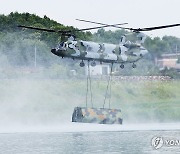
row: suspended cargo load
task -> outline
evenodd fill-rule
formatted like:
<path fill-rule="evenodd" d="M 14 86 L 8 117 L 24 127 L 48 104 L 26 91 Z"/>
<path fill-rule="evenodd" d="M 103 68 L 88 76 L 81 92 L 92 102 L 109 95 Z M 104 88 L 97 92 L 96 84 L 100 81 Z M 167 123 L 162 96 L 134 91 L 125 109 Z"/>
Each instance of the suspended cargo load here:
<path fill-rule="evenodd" d="M 75 107 L 74 110 L 72 117 L 72 122 L 88 123 L 92 123 L 107 124 L 122 124 L 122 117 L 121 110 L 117 109 L 113 109 L 97 108 L 93 108 L 79 107 Z"/>

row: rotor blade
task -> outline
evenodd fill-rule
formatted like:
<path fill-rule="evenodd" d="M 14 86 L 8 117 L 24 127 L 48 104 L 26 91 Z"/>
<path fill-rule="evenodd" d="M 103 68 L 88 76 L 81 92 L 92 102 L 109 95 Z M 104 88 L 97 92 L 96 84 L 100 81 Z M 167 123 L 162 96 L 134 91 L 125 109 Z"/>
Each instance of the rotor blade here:
<path fill-rule="evenodd" d="M 101 25 L 114 27 L 121 28 L 123 27 L 118 27 L 118 25 L 124 25 L 129 23 L 127 23 L 115 24 L 111 25 L 98 22 L 91 21 L 80 19 L 76 19 L 77 21 L 81 21 L 91 23 L 97 24 Z"/>
<path fill-rule="evenodd" d="M 25 28 L 30 29 L 43 31 L 50 32 L 60 33 L 61 35 L 65 35 L 69 36 L 72 34 L 68 34 L 72 32 L 71 30 L 65 30 L 67 31 L 63 30 L 65 31 L 58 30 L 48 29 L 35 27 L 29 26 L 18 25 L 18 27 L 23 28 Z"/>
<path fill-rule="evenodd" d="M 65 33 L 70 33 L 76 31 L 84 31 L 88 30 L 97 29 L 108 27 L 112 27 L 116 25 L 105 25 L 103 26 L 93 27 L 80 29 L 76 29 L 67 31 L 58 31 L 56 32 Z M 119 28 L 123 28 L 124 30 L 124 27 L 116 27 Z"/>
<path fill-rule="evenodd" d="M 101 28 L 105 27 L 109 27 L 108 26 L 104 26 L 89 28 L 82 29 L 68 30 L 64 31 L 66 30 L 62 31 L 63 30 L 56 30 L 41 28 L 29 26 L 17 25 L 19 26 L 17 27 L 30 29 L 44 31 L 49 32 L 53 32 L 65 34 L 71 33 L 73 31 L 84 31 L 88 30 Z"/>
<path fill-rule="evenodd" d="M 85 22 L 92 23 L 102 25 L 107 25 L 102 23 L 90 21 L 81 19 L 77 19 L 75 20 Z"/>
<path fill-rule="evenodd" d="M 106 26 L 101 26 L 88 28 L 80 29 L 74 30 L 77 31 L 84 31 L 88 30 L 97 29 L 108 27 L 113 27 L 113 25 L 104 25 Z M 117 27 L 120 28 L 124 28 L 122 27 Z"/>
<path fill-rule="evenodd" d="M 23 28 L 31 29 L 43 31 L 50 32 L 57 32 L 57 31 L 49 29 L 41 28 L 28 26 L 18 25 L 18 27 Z"/>
<path fill-rule="evenodd" d="M 146 31 L 150 31 L 158 29 L 161 29 L 173 27 L 180 26 L 180 24 L 174 24 L 170 25 L 167 25 L 154 27 L 142 28 L 134 29 L 136 28 L 125 28 L 131 30 L 135 32 Z"/>

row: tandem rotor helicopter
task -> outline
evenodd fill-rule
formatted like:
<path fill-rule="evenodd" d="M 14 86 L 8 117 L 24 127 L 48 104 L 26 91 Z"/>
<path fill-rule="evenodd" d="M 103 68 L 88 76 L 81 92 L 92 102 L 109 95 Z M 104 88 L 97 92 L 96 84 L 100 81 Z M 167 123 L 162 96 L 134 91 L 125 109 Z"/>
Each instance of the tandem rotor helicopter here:
<path fill-rule="evenodd" d="M 144 46 L 143 48 L 143 44 L 146 38 L 146 35 L 142 32 L 146 31 L 150 31 L 158 29 L 170 28 L 171 27 L 180 26 L 180 24 L 176 24 L 160 26 L 155 27 L 141 28 L 132 28 L 120 27 L 120 25 L 124 25 L 128 23 L 116 24 L 111 25 L 97 22 L 90 21 L 78 19 L 75 20 L 91 23 L 98 24 L 102 26 L 96 27 L 81 29 L 77 29 L 72 31 L 85 31 L 89 30 L 102 28 L 109 27 L 121 28 L 122 29 L 129 30 L 137 34 L 138 41 L 134 42 L 126 41 L 126 36 L 122 36 L 118 44 L 98 43 L 89 41 L 77 40 L 75 36 L 73 35 L 71 30 L 67 30 L 67 31 L 48 29 L 28 26 L 20 25 L 17 27 L 24 28 L 38 30 L 48 32 L 53 32 L 58 33 L 62 36 L 66 36 L 68 37 L 67 41 L 62 41 L 57 47 L 52 49 L 51 52 L 56 55 L 61 57 L 64 58 L 64 57 L 73 59 L 81 60 L 80 64 L 81 68 L 85 66 L 84 60 L 85 61 L 91 62 L 91 66 L 96 66 L 96 62 L 99 61 L 97 62 L 103 63 L 120 64 L 120 68 L 124 69 L 124 64 L 127 63 L 132 63 L 132 67 L 135 68 L 136 66 L 136 62 L 144 57 L 148 52 L 148 51 Z"/>

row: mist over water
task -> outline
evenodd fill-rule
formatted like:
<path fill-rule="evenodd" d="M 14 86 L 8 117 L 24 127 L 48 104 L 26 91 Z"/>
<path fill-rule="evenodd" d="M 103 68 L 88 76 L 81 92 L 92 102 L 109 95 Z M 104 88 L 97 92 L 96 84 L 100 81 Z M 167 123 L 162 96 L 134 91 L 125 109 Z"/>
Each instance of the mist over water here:
<path fill-rule="evenodd" d="M 73 111 L 74 107 L 79 106 L 85 106 L 85 84 L 86 80 L 81 81 L 77 80 L 61 79 L 62 80 L 42 79 L 27 79 L 2 79 L 0 82 L 1 87 L 0 88 L 1 92 L 0 101 L 1 105 L 0 112 L 0 132 L 67 132 L 112 131 L 123 131 L 146 130 L 180 130 L 180 123 L 173 121 L 173 119 L 164 119 L 169 116 L 166 116 L 162 119 L 164 115 L 160 116 L 153 111 L 157 108 L 158 104 L 151 104 L 150 106 L 145 102 L 139 106 L 139 102 L 132 101 L 132 96 L 124 93 L 119 96 L 115 95 L 112 99 L 112 108 L 121 108 L 123 115 L 123 125 L 107 125 L 89 124 L 85 124 L 71 123 L 71 118 Z M 94 90 L 95 96 L 93 99 L 96 104 L 94 104 L 96 108 L 102 107 L 103 101 L 103 94 L 97 94 L 99 87 L 103 92 L 105 88 L 105 83 Z M 127 87 L 121 83 L 120 83 L 119 87 L 121 87 L 123 92 Z M 120 92 L 115 92 L 117 87 L 114 83 L 112 91 L 118 94 Z M 169 111 L 174 111 L 174 108 L 170 109 L 168 106 Z M 125 94 L 130 98 L 123 98 Z M 120 97 L 122 101 L 119 101 L 119 97 Z M 147 111 L 150 113 L 143 113 Z M 92 87 L 95 89 L 95 86 Z M 142 95 L 140 96 L 142 99 Z M 90 102 L 88 105 L 90 106 Z"/>

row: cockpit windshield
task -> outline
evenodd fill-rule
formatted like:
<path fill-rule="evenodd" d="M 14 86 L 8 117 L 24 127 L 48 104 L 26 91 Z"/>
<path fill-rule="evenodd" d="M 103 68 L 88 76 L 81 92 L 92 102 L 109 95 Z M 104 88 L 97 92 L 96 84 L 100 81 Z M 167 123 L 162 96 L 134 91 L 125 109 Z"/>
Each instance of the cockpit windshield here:
<path fill-rule="evenodd" d="M 63 47 L 64 46 L 64 42 L 62 42 L 59 44 L 59 48 Z"/>
<path fill-rule="evenodd" d="M 58 44 L 57 49 L 64 50 L 66 50 L 67 46 L 67 43 L 65 42 L 60 42 L 62 43 Z"/>

